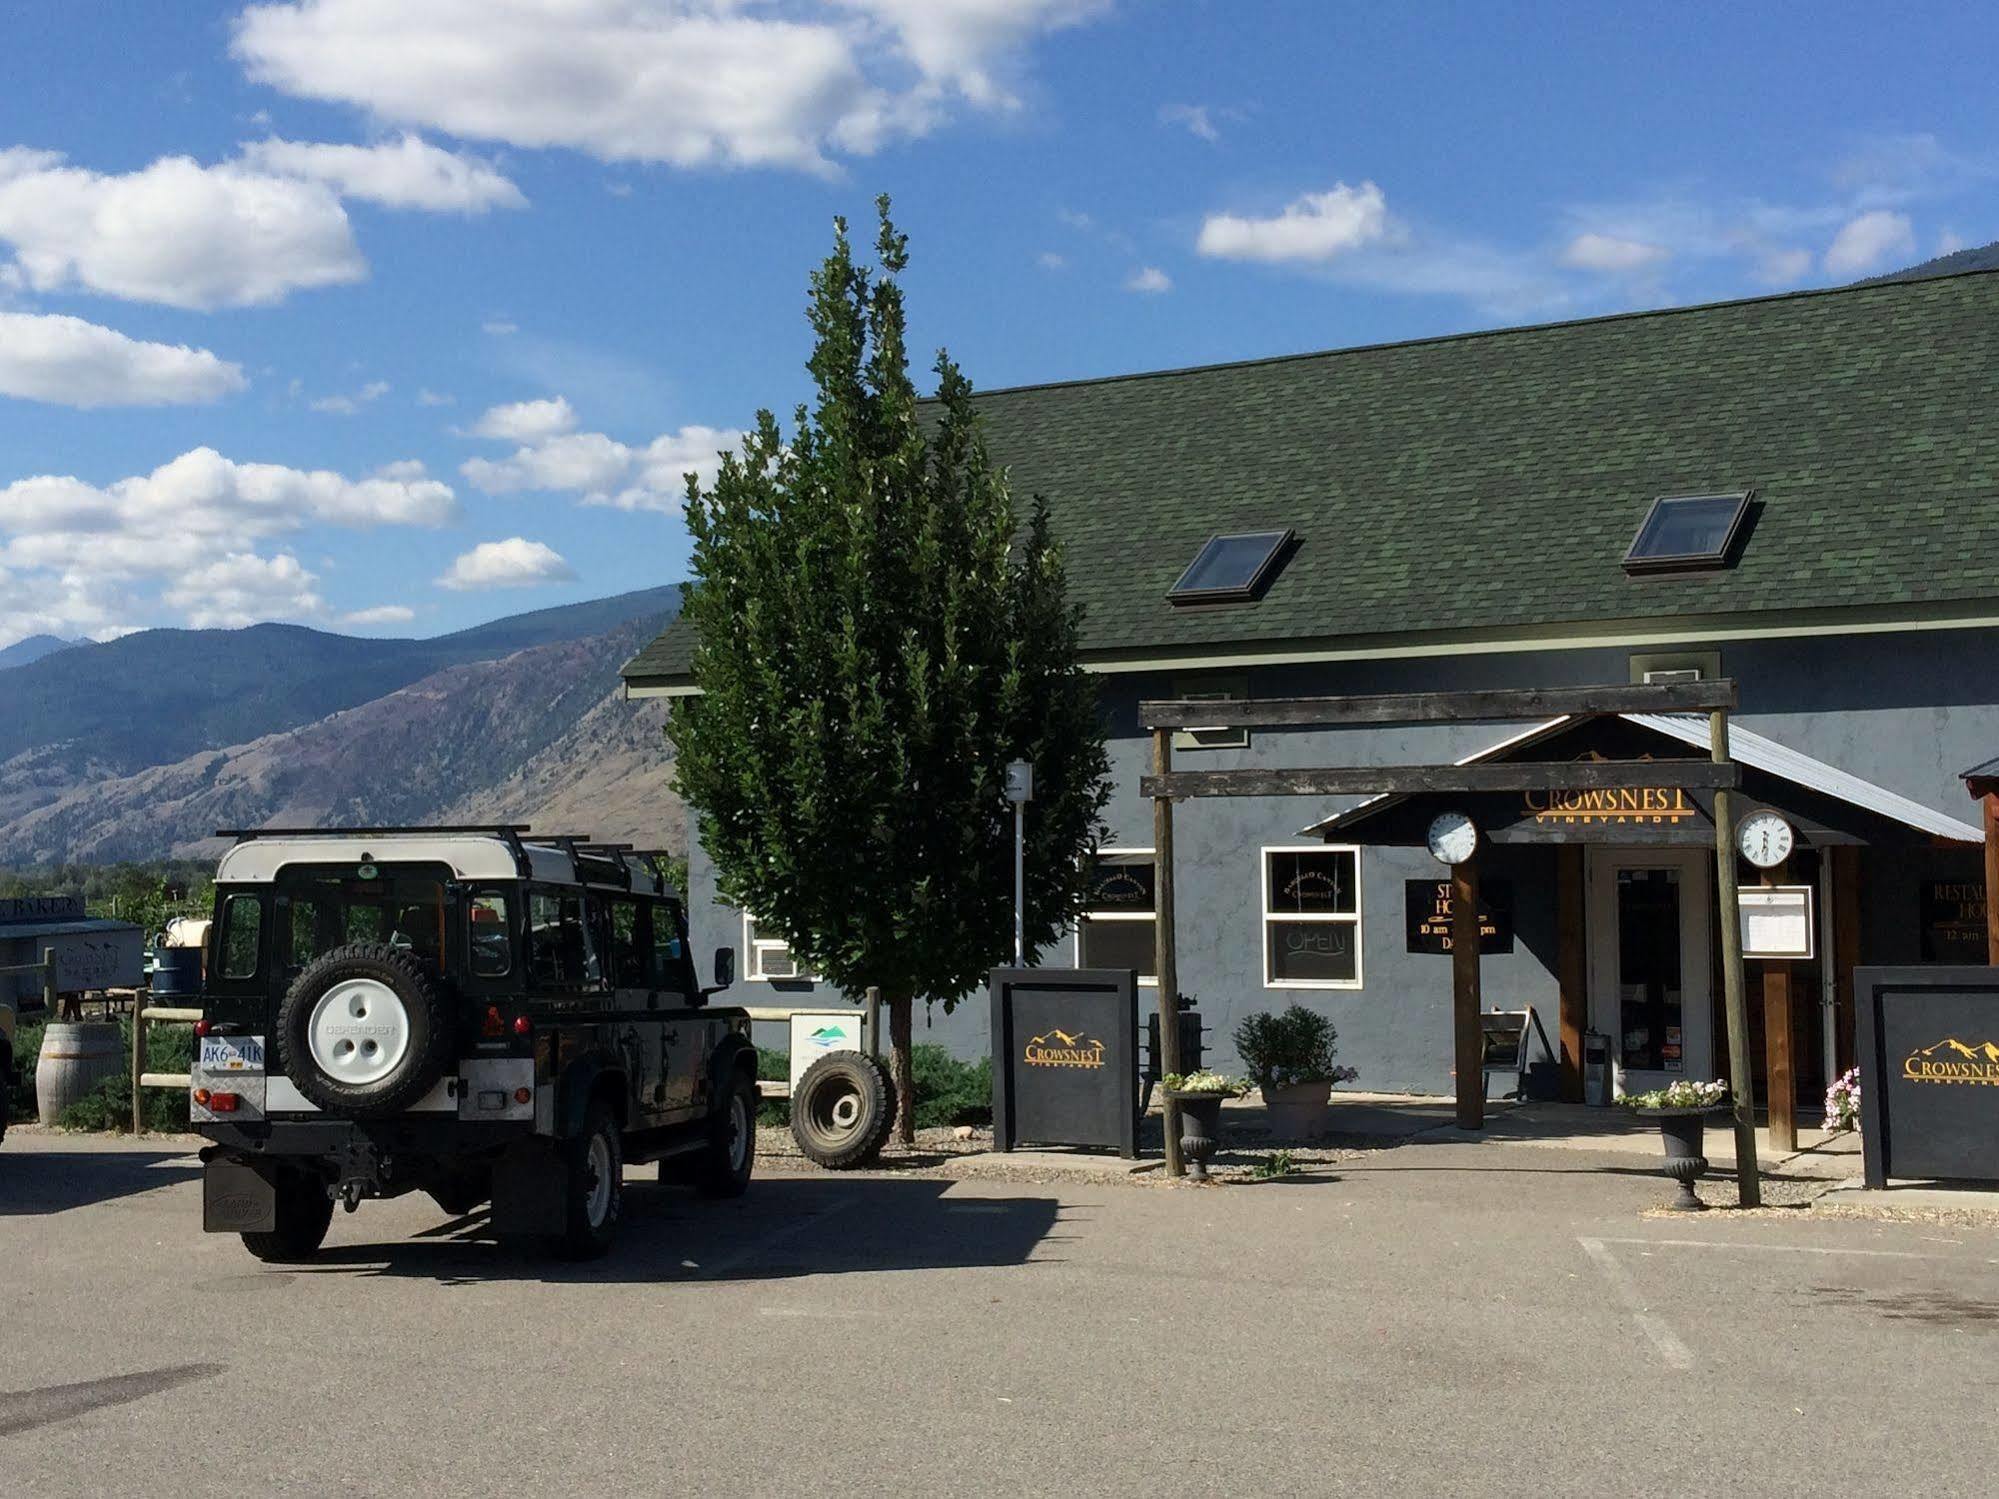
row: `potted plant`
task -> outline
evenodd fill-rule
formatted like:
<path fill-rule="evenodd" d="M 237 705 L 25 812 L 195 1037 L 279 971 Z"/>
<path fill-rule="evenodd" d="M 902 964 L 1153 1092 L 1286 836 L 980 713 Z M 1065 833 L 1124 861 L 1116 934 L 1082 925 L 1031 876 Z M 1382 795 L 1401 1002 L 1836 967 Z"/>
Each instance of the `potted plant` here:
<path fill-rule="evenodd" d="M 1335 1064 L 1337 1032 L 1330 1018 L 1295 1002 L 1280 1014 L 1260 1013 L 1245 1017 L 1233 1032 L 1236 1050 L 1260 1090 L 1273 1138 L 1302 1139 L 1319 1133 L 1325 1128 L 1332 1086 L 1358 1077 L 1355 1069 Z"/>
<path fill-rule="evenodd" d="M 1848 1071 L 1832 1083 L 1826 1092 L 1823 1128 L 1830 1135 L 1859 1129 L 1861 1087 L 1859 1069 L 1855 1068 Z"/>
<path fill-rule="evenodd" d="M 1209 1178 L 1206 1164 L 1218 1146 L 1220 1107 L 1225 1100 L 1244 1096 L 1250 1089 L 1248 1081 L 1206 1070 L 1190 1074 L 1167 1074 L 1161 1081 L 1163 1095 L 1179 1104 L 1181 1155 L 1193 1180 L 1206 1182 Z"/>
<path fill-rule="evenodd" d="M 1682 1080 L 1660 1089 L 1624 1096 L 1618 1101 L 1641 1117 L 1658 1120 L 1666 1154 L 1664 1172 L 1679 1183 L 1680 1193 L 1670 1206 L 1674 1210 L 1697 1211 L 1707 1206 L 1696 1195 L 1693 1185 L 1709 1168 L 1703 1152 L 1704 1119 L 1729 1103 L 1728 1087 L 1723 1082 Z"/>

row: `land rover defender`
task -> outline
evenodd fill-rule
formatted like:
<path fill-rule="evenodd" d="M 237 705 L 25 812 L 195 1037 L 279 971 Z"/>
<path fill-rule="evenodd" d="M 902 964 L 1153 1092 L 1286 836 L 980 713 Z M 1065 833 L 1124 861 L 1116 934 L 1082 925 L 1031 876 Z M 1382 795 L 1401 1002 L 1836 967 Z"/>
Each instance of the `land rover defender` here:
<path fill-rule="evenodd" d="M 621 1215 L 623 1166 L 658 1161 L 663 1180 L 689 1182 L 711 1196 L 737 1196 L 747 1188 L 755 1155 L 756 1061 L 745 1013 L 709 1003 L 733 979 L 733 949 L 716 952 L 713 989 L 695 983 L 683 904 L 654 856 L 574 837 L 530 838 L 525 827 L 241 831 L 220 862 L 189 1095 L 192 1127 L 204 1136 L 204 1229 L 238 1233 L 251 1253 L 272 1262 L 309 1258 L 325 1238 L 333 1207 L 424 1190 L 454 1216 L 490 1202 L 493 1231 L 581 1259 L 607 1250 Z"/>

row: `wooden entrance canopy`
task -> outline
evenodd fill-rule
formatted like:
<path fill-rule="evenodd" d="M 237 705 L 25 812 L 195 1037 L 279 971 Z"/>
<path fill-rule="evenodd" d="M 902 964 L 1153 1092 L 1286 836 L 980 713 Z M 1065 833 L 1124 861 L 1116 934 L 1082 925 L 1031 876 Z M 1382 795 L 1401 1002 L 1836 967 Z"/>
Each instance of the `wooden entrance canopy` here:
<path fill-rule="evenodd" d="M 1728 753 L 1728 714 L 1739 702 L 1735 682 L 1720 679 L 1682 683 L 1255 700 L 1142 701 L 1139 722 L 1153 733 L 1154 774 L 1140 778 L 1140 792 L 1153 800 L 1156 871 L 1156 958 L 1163 1071 L 1180 1072 L 1174 890 L 1173 805 L 1186 797 L 1445 793 L 1471 795 L 1570 791 L 1702 794 L 1707 802 L 1697 840 L 1716 849 L 1726 1012 L 1741 1200 L 1746 1207 L 1760 1203 L 1735 857 L 1732 796 L 1740 775 Z M 1708 714 L 1710 726 L 1708 759 L 1545 761 L 1175 772 L 1172 767 L 1172 732 L 1193 729 L 1509 722 L 1630 714 Z M 1479 855 L 1453 866 L 1453 971 L 1457 1122 L 1467 1130 L 1484 1127 L 1484 1092 L 1480 1024 L 1478 909 Z M 1165 1135 L 1168 1174 L 1180 1175 L 1176 1105 L 1168 1098 Z"/>
<path fill-rule="evenodd" d="M 1999 967 L 1999 759 L 1993 759 L 1964 772 L 1962 776 L 1969 794 L 1980 802 L 1984 835 L 1984 860 L 1988 963 Z"/>

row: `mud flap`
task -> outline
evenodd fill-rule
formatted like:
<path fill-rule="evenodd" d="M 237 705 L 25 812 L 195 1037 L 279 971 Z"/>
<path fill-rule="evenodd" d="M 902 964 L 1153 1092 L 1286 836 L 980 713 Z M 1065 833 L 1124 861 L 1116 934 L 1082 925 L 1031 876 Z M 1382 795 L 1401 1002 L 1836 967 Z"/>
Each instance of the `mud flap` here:
<path fill-rule="evenodd" d="M 203 1178 L 203 1229 L 210 1233 L 275 1232 L 277 1225 L 277 1195 L 274 1179 L 252 1164 L 217 1158 L 205 1164 Z"/>
<path fill-rule="evenodd" d="M 501 1237 L 558 1236 L 567 1230 L 566 1175 L 567 1168 L 553 1141 L 538 1138 L 516 1142 L 504 1152 L 493 1170 L 491 1220 L 493 1231 Z"/>

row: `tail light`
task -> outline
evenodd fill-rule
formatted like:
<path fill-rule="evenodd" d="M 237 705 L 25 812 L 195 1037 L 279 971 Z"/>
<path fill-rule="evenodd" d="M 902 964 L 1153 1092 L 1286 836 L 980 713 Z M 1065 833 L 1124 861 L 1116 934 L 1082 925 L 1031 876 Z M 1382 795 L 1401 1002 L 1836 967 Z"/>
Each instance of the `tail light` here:
<path fill-rule="evenodd" d="M 193 1032 L 196 1037 L 205 1037 L 211 1033 L 211 1023 L 204 1017 L 194 1023 Z"/>
<path fill-rule="evenodd" d="M 516 1018 L 513 1023 L 513 1031 L 516 1036 L 525 1037 L 532 1034 L 532 1023 L 528 1016 L 523 1015 Z"/>
<path fill-rule="evenodd" d="M 240 1096 L 234 1092 L 216 1091 L 210 1094 L 206 1105 L 214 1113 L 229 1113 L 237 1111 L 240 1101 Z"/>
<path fill-rule="evenodd" d="M 506 1032 L 506 1025 L 498 1007 L 490 1004 L 486 1010 L 482 1026 L 482 1034 L 484 1038 L 491 1039 L 503 1038 Z"/>
<path fill-rule="evenodd" d="M 193 1101 L 196 1105 L 206 1108 L 209 1104 L 212 1096 L 210 1090 L 203 1088 L 195 1088 L 192 1094 Z"/>

